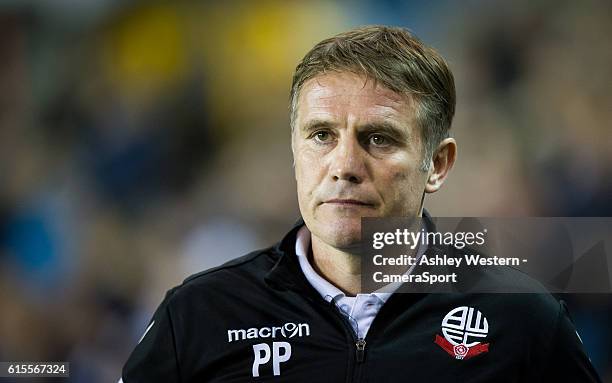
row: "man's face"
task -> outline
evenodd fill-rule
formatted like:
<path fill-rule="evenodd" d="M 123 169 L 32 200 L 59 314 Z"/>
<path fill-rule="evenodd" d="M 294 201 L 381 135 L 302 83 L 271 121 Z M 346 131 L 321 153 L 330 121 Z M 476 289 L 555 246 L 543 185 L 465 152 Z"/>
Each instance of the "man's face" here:
<path fill-rule="evenodd" d="M 348 248 L 360 242 L 360 217 L 417 216 L 420 212 L 420 205 L 428 174 L 420 170 L 423 150 L 420 131 L 415 122 L 413 105 L 410 98 L 396 93 L 380 85 L 374 86 L 373 80 L 347 72 L 332 72 L 311 78 L 303 86 L 299 95 L 297 112 L 292 140 L 299 205 L 302 216 L 311 233 L 327 244 L 336 248 Z"/>

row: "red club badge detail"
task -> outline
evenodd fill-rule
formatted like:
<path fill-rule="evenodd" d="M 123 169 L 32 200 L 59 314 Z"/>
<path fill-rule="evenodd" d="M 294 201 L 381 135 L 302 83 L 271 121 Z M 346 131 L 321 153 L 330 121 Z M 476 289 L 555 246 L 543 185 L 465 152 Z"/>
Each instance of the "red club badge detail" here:
<path fill-rule="evenodd" d="M 471 307 L 461 306 L 450 311 L 444 318 L 441 326 L 444 337 L 436 334 L 434 342 L 438 345 L 450 355 L 459 360 L 464 360 L 488 351 L 490 347 L 488 343 L 484 344 L 480 342 L 488 335 L 488 321 L 481 312 Z"/>

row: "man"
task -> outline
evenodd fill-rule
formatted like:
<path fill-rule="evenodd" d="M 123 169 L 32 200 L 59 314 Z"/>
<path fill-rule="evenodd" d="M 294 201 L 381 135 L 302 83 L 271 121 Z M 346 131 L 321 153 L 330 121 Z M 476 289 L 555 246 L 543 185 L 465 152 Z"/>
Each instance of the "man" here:
<path fill-rule="evenodd" d="M 455 108 L 454 79 L 444 59 L 403 29 L 376 26 L 352 30 L 323 41 L 316 45 L 297 66 L 291 92 L 292 146 L 301 219 L 280 243 L 187 278 L 184 283 L 169 291 L 122 371 L 123 382 L 243 382 L 247 381 L 312 382 L 387 382 L 404 381 L 427 382 L 595 382 L 599 379 L 585 354 L 564 307 L 547 294 L 402 294 L 392 291 L 361 291 L 361 259 L 359 253 L 362 217 L 425 217 L 428 231 L 435 229 L 423 209 L 424 195 L 440 189 L 456 159 L 457 145 L 448 135 Z M 512 274 L 483 273 L 479 282 L 493 285 L 514 280 Z M 477 342 L 452 341 L 470 333 Z M 453 323 L 473 320 L 473 324 L 453 329 Z M 520 282 L 533 287 L 535 282 L 527 280 Z"/>

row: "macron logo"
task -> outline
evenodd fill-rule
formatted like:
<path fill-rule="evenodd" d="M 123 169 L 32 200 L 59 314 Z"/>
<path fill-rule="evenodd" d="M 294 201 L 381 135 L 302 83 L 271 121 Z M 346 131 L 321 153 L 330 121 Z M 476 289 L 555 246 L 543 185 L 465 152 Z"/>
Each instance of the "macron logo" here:
<path fill-rule="evenodd" d="M 288 322 L 281 326 L 277 326 L 243 329 L 232 329 L 227 331 L 228 343 L 241 340 L 264 338 L 275 338 L 279 337 L 290 338 L 308 336 L 310 335 L 310 329 L 307 323 L 297 323 Z"/>

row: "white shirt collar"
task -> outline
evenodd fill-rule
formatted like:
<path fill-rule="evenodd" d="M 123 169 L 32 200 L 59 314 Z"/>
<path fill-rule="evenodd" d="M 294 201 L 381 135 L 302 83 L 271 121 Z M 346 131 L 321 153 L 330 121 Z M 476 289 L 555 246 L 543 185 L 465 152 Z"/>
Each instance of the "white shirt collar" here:
<path fill-rule="evenodd" d="M 326 301 L 336 300 L 346 295 L 342 291 L 318 274 L 312 267 L 308 259 L 308 251 L 311 239 L 311 233 L 305 225 L 297 232 L 296 251 L 301 269 L 309 283 L 313 286 Z"/>

